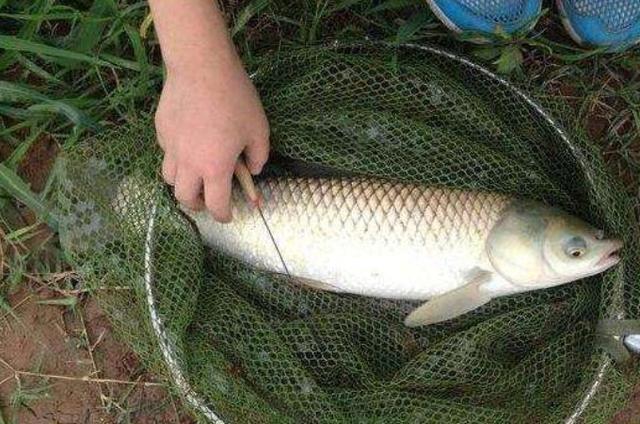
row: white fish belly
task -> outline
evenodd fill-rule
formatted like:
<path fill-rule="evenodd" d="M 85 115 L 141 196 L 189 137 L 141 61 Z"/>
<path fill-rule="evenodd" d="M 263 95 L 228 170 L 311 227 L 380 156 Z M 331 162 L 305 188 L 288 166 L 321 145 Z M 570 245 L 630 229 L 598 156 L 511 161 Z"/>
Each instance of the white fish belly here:
<path fill-rule="evenodd" d="M 336 240 L 332 242 L 309 246 L 309 255 L 315 259 L 310 263 L 304 260 L 304 255 L 293 255 L 293 260 L 286 259 L 290 256 L 282 253 L 290 269 L 291 274 L 328 283 L 335 286 L 335 290 L 361 295 L 393 299 L 426 299 L 452 290 L 464 283 L 464 277 L 467 271 L 480 264 L 480 262 L 458 257 L 456 252 L 434 251 L 421 257 L 416 256 L 417 247 L 409 244 L 391 246 L 361 243 L 345 240 Z"/>
<path fill-rule="evenodd" d="M 474 268 L 488 266 L 483 244 L 488 232 L 507 202 L 506 198 L 492 194 L 476 195 L 459 191 L 420 188 L 416 186 L 358 180 L 279 179 L 262 182 L 259 186 L 265 198 L 262 211 L 288 270 L 293 277 L 314 280 L 329 286 L 332 291 L 392 299 L 426 299 L 455 289 L 464 283 L 466 274 Z M 239 192 L 234 191 L 234 221 L 228 224 L 220 224 L 212 220 L 206 212 L 190 213 L 206 244 L 238 258 L 257 268 L 280 273 L 286 273 L 281 258 L 258 211 L 249 209 Z"/>

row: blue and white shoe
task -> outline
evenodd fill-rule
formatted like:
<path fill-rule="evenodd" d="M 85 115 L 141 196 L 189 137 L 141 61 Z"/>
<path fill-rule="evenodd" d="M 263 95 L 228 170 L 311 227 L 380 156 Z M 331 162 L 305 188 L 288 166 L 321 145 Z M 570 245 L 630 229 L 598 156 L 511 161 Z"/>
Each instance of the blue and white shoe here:
<path fill-rule="evenodd" d="M 528 31 L 534 26 L 541 11 L 542 0 L 427 0 L 431 8 L 438 18 L 451 30 L 458 33 L 466 32 L 482 34 L 490 36 L 501 33 L 513 34 Z"/>
<path fill-rule="evenodd" d="M 576 43 L 607 47 L 611 51 L 621 51 L 640 41 L 640 0 L 557 0 L 558 8 L 560 12 L 564 26 Z"/>

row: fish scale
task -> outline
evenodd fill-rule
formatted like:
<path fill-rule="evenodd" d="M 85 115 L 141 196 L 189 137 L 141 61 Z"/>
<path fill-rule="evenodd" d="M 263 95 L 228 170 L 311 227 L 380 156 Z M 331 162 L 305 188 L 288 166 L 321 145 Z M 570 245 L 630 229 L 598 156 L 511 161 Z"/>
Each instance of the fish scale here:
<path fill-rule="evenodd" d="M 399 299 L 426 299 L 452 290 L 465 283 L 464 276 L 476 267 L 490 268 L 485 251 L 485 242 L 490 231 L 512 199 L 500 194 L 430 187 L 372 179 L 354 178 L 312 178 L 285 177 L 261 180 L 257 183 L 264 199 L 261 209 L 291 275 L 301 279 L 320 282 L 337 292 L 342 291 L 361 295 Z M 223 225 L 212 220 L 206 212 L 190 212 L 206 243 L 212 247 L 240 259 L 257 268 L 284 274 L 283 265 L 258 212 L 246 203 L 239 188 L 235 187 L 232 193 L 233 221 Z"/>

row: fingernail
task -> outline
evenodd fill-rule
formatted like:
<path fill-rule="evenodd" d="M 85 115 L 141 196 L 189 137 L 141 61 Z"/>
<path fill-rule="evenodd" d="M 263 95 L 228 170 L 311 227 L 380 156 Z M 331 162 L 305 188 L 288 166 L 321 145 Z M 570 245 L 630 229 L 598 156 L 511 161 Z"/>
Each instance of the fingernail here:
<path fill-rule="evenodd" d="M 220 222 L 224 223 L 228 223 L 232 221 L 233 217 L 232 213 L 231 211 L 227 211 L 227 213 L 221 217 Z"/>
<path fill-rule="evenodd" d="M 260 165 L 253 163 L 252 163 L 250 167 L 252 175 L 257 175 L 261 173 L 263 166 L 264 165 Z"/>

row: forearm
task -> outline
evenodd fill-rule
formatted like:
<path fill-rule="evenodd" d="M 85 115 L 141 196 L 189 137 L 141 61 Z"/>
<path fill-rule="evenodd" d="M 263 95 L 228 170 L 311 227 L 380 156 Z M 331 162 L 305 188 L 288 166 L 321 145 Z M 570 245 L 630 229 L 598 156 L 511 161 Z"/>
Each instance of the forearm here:
<path fill-rule="evenodd" d="M 155 125 L 159 144 L 164 153 L 162 172 L 165 181 L 174 187 L 175 198 L 190 209 L 198 209 L 205 205 L 217 221 L 231 220 L 230 196 L 233 173 L 239 158 L 243 154 L 251 173 L 258 174 L 269 156 L 269 126 L 257 92 L 241 63 L 228 32 L 221 12 L 215 0 L 149 0 L 155 26 L 167 72 L 155 117 Z"/>
<path fill-rule="evenodd" d="M 224 74 L 224 70 L 237 67 L 239 60 L 232 42 L 230 38 L 221 12 L 215 0 L 148 0 L 151 10 L 164 61 L 169 74 L 180 72 L 188 72 L 206 69 L 215 70 Z"/>

